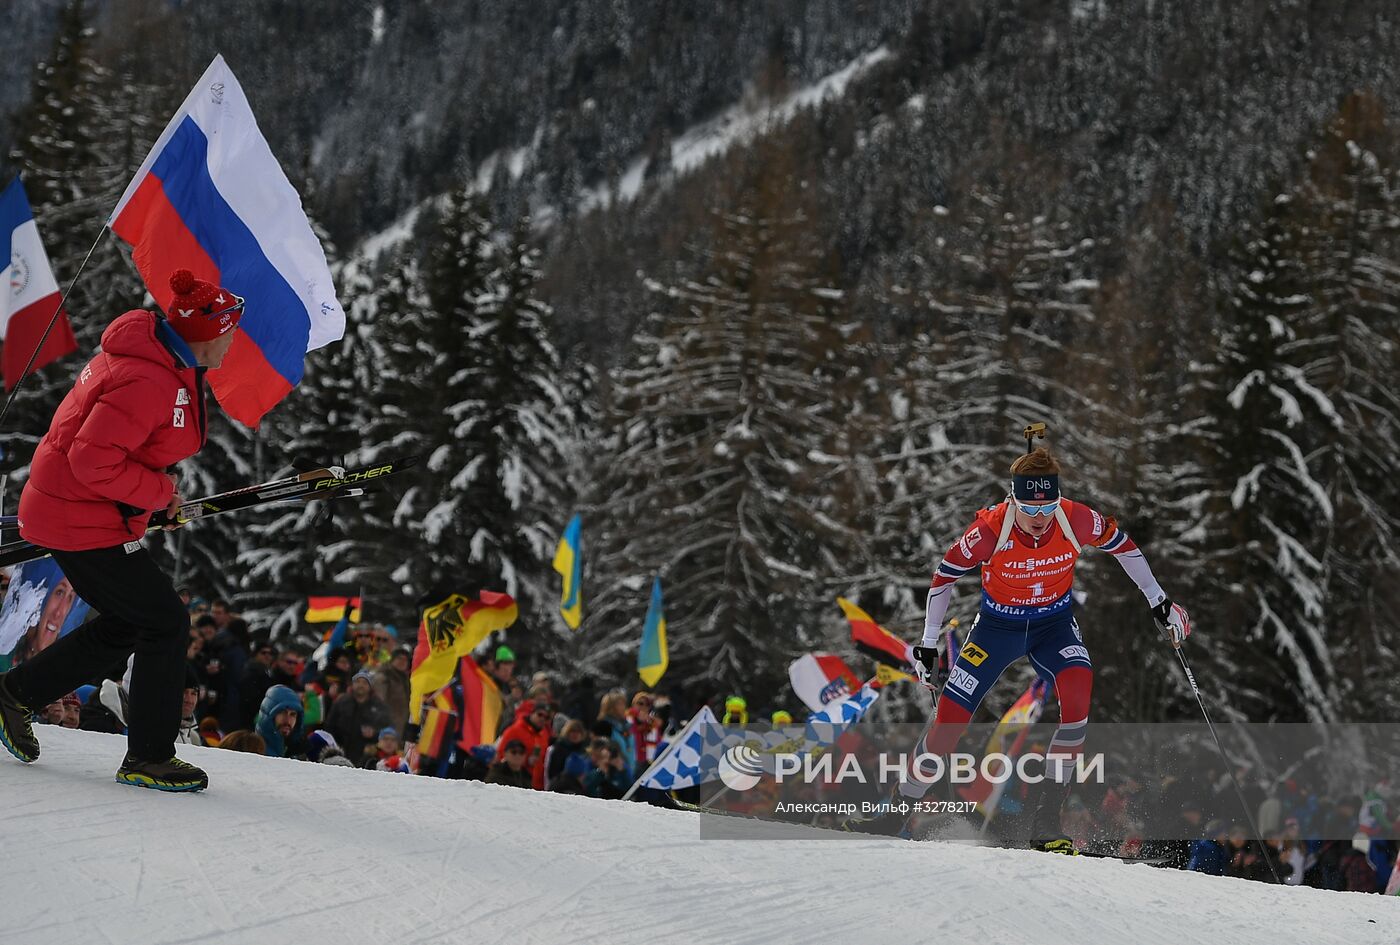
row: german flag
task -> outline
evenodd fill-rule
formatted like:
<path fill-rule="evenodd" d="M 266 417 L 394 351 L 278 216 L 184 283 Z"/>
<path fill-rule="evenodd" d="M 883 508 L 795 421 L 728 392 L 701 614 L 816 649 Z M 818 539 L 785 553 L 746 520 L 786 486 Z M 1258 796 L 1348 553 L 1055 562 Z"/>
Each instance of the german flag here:
<path fill-rule="evenodd" d="M 350 623 L 359 623 L 361 619 L 361 597 L 308 596 L 308 607 L 303 619 L 307 623 L 336 623 L 342 618 L 347 603 L 352 604 L 353 608 L 350 617 Z"/>
<path fill-rule="evenodd" d="M 504 703 L 496 681 L 469 656 L 462 657 L 460 671 L 462 701 L 461 708 L 461 723 L 458 744 L 464 749 L 469 750 L 478 745 L 495 743 L 497 736 Z"/>
<path fill-rule="evenodd" d="M 434 695 L 427 706 L 423 706 L 421 729 L 417 745 L 420 756 L 438 759 L 444 758 L 444 751 L 451 733 L 455 731 L 458 712 L 453 690 L 449 688 L 443 688 Z"/>
<path fill-rule="evenodd" d="M 903 641 L 878 624 L 864 611 L 852 602 L 844 598 L 838 598 L 837 602 L 850 623 L 853 644 L 857 650 L 884 665 L 903 672 L 913 672 L 910 650 Z"/>
<path fill-rule="evenodd" d="M 518 617 L 517 604 L 509 595 L 483 590 L 475 601 L 455 593 L 424 610 L 410 673 L 410 721 L 420 724 L 424 699 L 453 682 L 461 658 L 465 657 L 491 633 L 511 626 Z"/>

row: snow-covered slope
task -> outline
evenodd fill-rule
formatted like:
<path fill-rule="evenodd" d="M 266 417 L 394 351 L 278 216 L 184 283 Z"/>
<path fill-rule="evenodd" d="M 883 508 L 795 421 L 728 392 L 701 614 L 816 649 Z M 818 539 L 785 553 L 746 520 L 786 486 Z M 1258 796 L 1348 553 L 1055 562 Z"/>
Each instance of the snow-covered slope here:
<path fill-rule="evenodd" d="M 706 161 L 782 128 L 802 110 L 845 95 L 851 83 L 894 55 L 887 47 L 882 45 L 859 56 L 836 71 L 773 100 L 751 100 L 739 102 L 678 134 L 671 143 L 669 173 L 678 177 L 689 175 L 704 165 Z M 578 199 L 578 213 L 586 213 L 615 203 L 633 201 L 640 194 L 651 159 L 641 154 L 632 159 L 615 187 L 606 182 L 583 190 Z M 538 131 L 530 144 L 490 155 L 479 164 L 470 181 L 472 192 L 485 193 L 491 189 L 498 164 L 504 159 L 512 180 L 518 180 L 540 158 L 539 149 L 542 136 Z M 423 208 L 442 204 L 444 198 L 438 195 L 408 209 L 386 228 L 363 239 L 356 253 L 373 261 L 408 241 Z M 538 207 L 532 220 L 536 226 L 549 226 L 555 217 L 555 207 Z"/>
<path fill-rule="evenodd" d="M 43 727 L 41 760 L 31 768 L 0 758 L 4 878 L 0 943 L 234 943 L 484 942 L 535 943 L 883 943 L 1207 943 L 1238 942 L 1379 943 L 1400 939 L 1400 899 L 1275 887 L 1090 859 L 839 835 L 799 828 L 765 831 L 766 839 L 702 840 L 697 815 L 482 785 L 328 767 L 205 749 L 181 749 L 181 755 L 206 767 L 213 786 L 204 795 L 167 795 L 125 787 L 111 780 L 125 744 L 117 737 Z"/>

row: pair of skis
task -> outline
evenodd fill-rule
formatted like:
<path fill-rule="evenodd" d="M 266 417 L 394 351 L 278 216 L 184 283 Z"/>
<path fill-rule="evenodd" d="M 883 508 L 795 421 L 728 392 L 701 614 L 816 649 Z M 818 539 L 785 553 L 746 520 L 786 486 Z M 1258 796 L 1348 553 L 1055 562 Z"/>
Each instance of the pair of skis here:
<path fill-rule="evenodd" d="M 149 520 L 148 531 L 179 525 L 230 512 L 277 503 L 341 499 L 362 496 L 380 480 L 414 466 L 420 458 L 415 457 L 375 463 L 349 469 L 335 466 L 317 468 L 294 475 L 185 502 L 171 515 L 165 510 L 156 511 Z M 22 540 L 0 543 L 0 566 L 14 565 L 47 556 L 49 551 Z M 12 532 L 18 528 L 17 516 L 0 517 L 0 532 Z"/>

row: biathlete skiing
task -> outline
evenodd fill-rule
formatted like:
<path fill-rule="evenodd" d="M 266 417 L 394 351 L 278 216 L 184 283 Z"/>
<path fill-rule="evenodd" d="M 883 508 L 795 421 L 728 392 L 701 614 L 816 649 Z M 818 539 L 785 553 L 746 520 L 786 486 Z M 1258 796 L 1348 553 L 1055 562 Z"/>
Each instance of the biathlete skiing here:
<path fill-rule="evenodd" d="M 1113 519 L 1061 495 L 1060 465 L 1048 449 L 1040 446 L 1012 463 L 1012 493 L 1000 504 L 981 511 L 945 555 L 930 583 L 922 643 L 912 649 L 918 678 L 931 692 L 944 683 L 921 751 L 943 757 L 953 750 L 986 694 L 1011 663 L 1026 657 L 1041 676 L 1054 683 L 1061 717 L 1048 750 L 1045 774 L 1033 798 L 1030 837 L 1034 849 L 1071 854 L 1078 852 L 1060 829 L 1060 809 L 1068 795 L 1075 762 L 1084 749 L 1094 669 L 1072 608 L 1074 565 L 1089 546 L 1111 554 L 1144 594 L 1158 628 L 1179 648 L 1191 631 L 1188 613 L 1164 593 L 1142 552 Z M 955 581 L 980 568 L 982 591 L 980 607 L 967 640 L 951 667 L 940 661 L 939 642 Z M 850 829 L 891 835 L 902 833 L 908 817 L 896 807 L 871 819 L 849 823 Z M 931 784 L 905 771 L 893 800 L 922 798 Z M 1026 429 L 1028 449 L 1044 431 L 1043 423 Z"/>
<path fill-rule="evenodd" d="M 125 662 L 133 654 L 128 723 L 128 751 L 115 776 L 120 783 L 168 791 L 198 791 L 208 786 L 206 772 L 175 757 L 174 744 L 180 727 L 189 616 L 169 577 L 155 563 L 141 543 L 153 511 L 165 509 L 172 517 L 182 503 L 170 467 L 200 451 L 206 439 L 205 371 L 219 367 L 235 338 L 245 300 L 182 269 L 170 275 L 173 297 L 168 316 L 145 310 L 131 310 L 113 321 L 102 334 L 101 352 L 84 367 L 37 447 L 19 505 L 19 533 L 26 540 L 50 552 L 79 596 L 100 614 L 0 678 L 0 743 L 21 762 L 34 763 L 41 750 L 30 723 L 31 708 L 46 705 Z"/>

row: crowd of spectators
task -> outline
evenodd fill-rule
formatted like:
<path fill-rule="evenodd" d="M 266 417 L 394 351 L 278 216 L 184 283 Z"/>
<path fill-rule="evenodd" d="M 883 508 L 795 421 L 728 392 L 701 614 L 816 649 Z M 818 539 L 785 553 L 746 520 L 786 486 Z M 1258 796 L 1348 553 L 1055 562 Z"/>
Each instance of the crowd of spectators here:
<path fill-rule="evenodd" d="M 681 726 L 668 696 L 644 691 L 572 691 L 561 698 L 549 673 L 536 672 L 526 680 L 510 647 L 496 644 L 480 663 L 499 690 L 503 711 L 495 740 L 444 759 L 418 758 L 406 751 L 412 648 L 401 644 L 394 627 L 368 623 L 345 627 L 343 642 L 312 658 L 312 648 L 256 640 L 248 624 L 222 599 L 207 601 L 184 592 L 191 618 L 180 742 L 328 764 L 485 781 L 527 789 L 620 800 Z M 1204 804 L 1183 796 L 1171 778 L 1153 783 L 1122 777 L 1098 793 L 1072 793 L 1062 813 L 1062 829 L 1079 846 L 1146 858 L 1166 867 L 1248 879 L 1341 890 L 1377 892 L 1385 889 L 1395 862 L 1400 821 L 1388 781 L 1361 795 L 1325 799 L 1290 780 L 1264 788 L 1237 774 L 1250 787 L 1247 802 L 1264 841 L 1260 846 L 1247 823 L 1228 814 L 1239 809 L 1228 774 L 1214 772 L 1210 779 L 1211 801 Z M 125 727 L 129 664 L 125 676 L 84 687 L 38 712 L 40 722 L 119 734 Z M 1024 807 L 1014 794 L 1002 798 L 992 834 L 1014 834 Z M 723 725 L 748 725 L 748 703 L 736 694 L 724 700 Z M 1162 815 L 1176 820 L 1164 833 L 1183 839 L 1153 841 L 1149 824 L 1162 824 Z M 644 789 L 633 793 L 640 800 L 667 805 L 666 795 Z M 775 725 L 793 724 L 793 715 L 781 709 L 770 717 Z"/>

